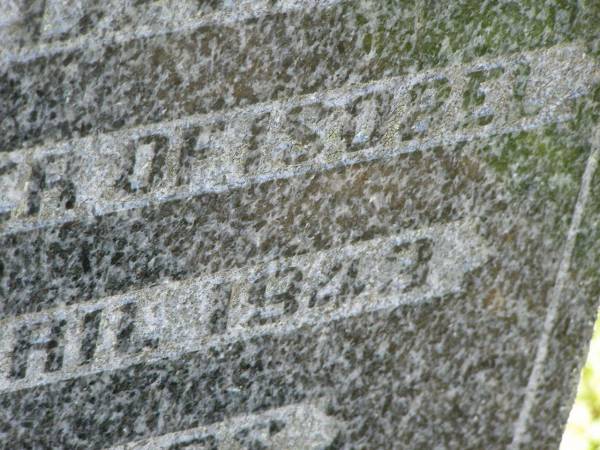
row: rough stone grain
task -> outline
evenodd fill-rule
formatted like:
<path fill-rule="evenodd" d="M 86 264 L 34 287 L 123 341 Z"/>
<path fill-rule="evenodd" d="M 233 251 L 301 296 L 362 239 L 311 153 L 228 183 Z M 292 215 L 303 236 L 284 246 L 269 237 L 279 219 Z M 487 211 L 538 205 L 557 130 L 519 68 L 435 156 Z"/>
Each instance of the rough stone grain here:
<path fill-rule="evenodd" d="M 0 121 L 0 448 L 231 449 L 327 448 L 558 449 L 594 320 L 600 292 L 600 175 L 597 169 L 600 152 L 600 8 L 595 1 L 277 1 L 58 1 L 0 0 Z"/>

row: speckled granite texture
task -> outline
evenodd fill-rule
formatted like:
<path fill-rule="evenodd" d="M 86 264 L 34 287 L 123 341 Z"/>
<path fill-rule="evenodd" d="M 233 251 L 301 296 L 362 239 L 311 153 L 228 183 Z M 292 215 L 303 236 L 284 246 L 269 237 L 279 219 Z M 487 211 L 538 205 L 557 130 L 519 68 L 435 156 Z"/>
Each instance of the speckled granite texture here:
<path fill-rule="evenodd" d="M 571 404 L 600 298 L 600 123 L 600 3 L 594 0 L 471 1 L 229 0 L 193 1 L 0 0 L 0 448 L 229 449 L 557 449 Z"/>

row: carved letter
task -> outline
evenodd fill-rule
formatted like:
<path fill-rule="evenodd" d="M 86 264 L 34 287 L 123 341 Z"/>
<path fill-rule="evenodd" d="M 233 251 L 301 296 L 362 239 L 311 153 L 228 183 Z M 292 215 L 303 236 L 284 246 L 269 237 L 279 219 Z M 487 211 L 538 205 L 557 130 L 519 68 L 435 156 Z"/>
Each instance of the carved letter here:
<path fill-rule="evenodd" d="M 56 371 L 62 368 L 63 360 L 64 344 L 63 340 L 66 321 L 63 319 L 52 319 L 49 324 L 50 328 L 49 333 L 44 337 L 40 337 L 38 333 L 45 324 L 39 323 L 32 324 L 28 323 L 21 325 L 16 331 L 15 336 L 16 340 L 12 355 L 12 362 L 10 370 L 10 378 L 22 378 L 26 377 L 30 353 L 34 350 L 40 350 L 46 353 L 46 357 L 44 368 L 45 372 L 51 372 Z"/>
<path fill-rule="evenodd" d="M 476 125 L 481 126 L 489 124 L 494 119 L 494 111 L 485 105 L 486 99 L 485 84 L 500 77 L 504 72 L 503 67 L 493 67 L 473 71 L 468 74 L 468 80 L 467 85 L 463 94 L 463 107 L 467 116 L 464 126 L 471 126 Z"/>

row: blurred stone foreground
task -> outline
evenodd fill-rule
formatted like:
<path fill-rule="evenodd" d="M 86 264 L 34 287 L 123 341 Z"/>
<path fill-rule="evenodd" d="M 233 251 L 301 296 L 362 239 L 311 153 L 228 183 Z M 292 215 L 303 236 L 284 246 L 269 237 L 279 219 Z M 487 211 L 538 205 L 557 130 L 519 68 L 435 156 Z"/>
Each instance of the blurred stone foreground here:
<path fill-rule="evenodd" d="M 0 448 L 239 449 L 557 449 L 560 444 L 600 300 L 600 127 L 600 3 L 596 0 L 387 0 L 122 0 L 0 0 Z M 587 368 L 579 397 L 591 399 L 595 376 Z M 572 419 L 592 423 L 598 415 L 576 406 Z"/>

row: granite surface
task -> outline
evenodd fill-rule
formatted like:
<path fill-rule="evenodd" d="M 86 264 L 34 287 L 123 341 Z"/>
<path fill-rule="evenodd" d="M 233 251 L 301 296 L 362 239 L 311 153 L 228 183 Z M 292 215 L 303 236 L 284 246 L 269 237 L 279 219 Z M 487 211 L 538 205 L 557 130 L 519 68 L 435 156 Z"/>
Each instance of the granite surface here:
<path fill-rule="evenodd" d="M 0 448 L 227 449 L 557 449 L 586 353 L 600 294 L 600 173 L 600 4 L 594 0 L 471 1 L 229 0 L 193 1 L 0 0 L 0 163 Z"/>

